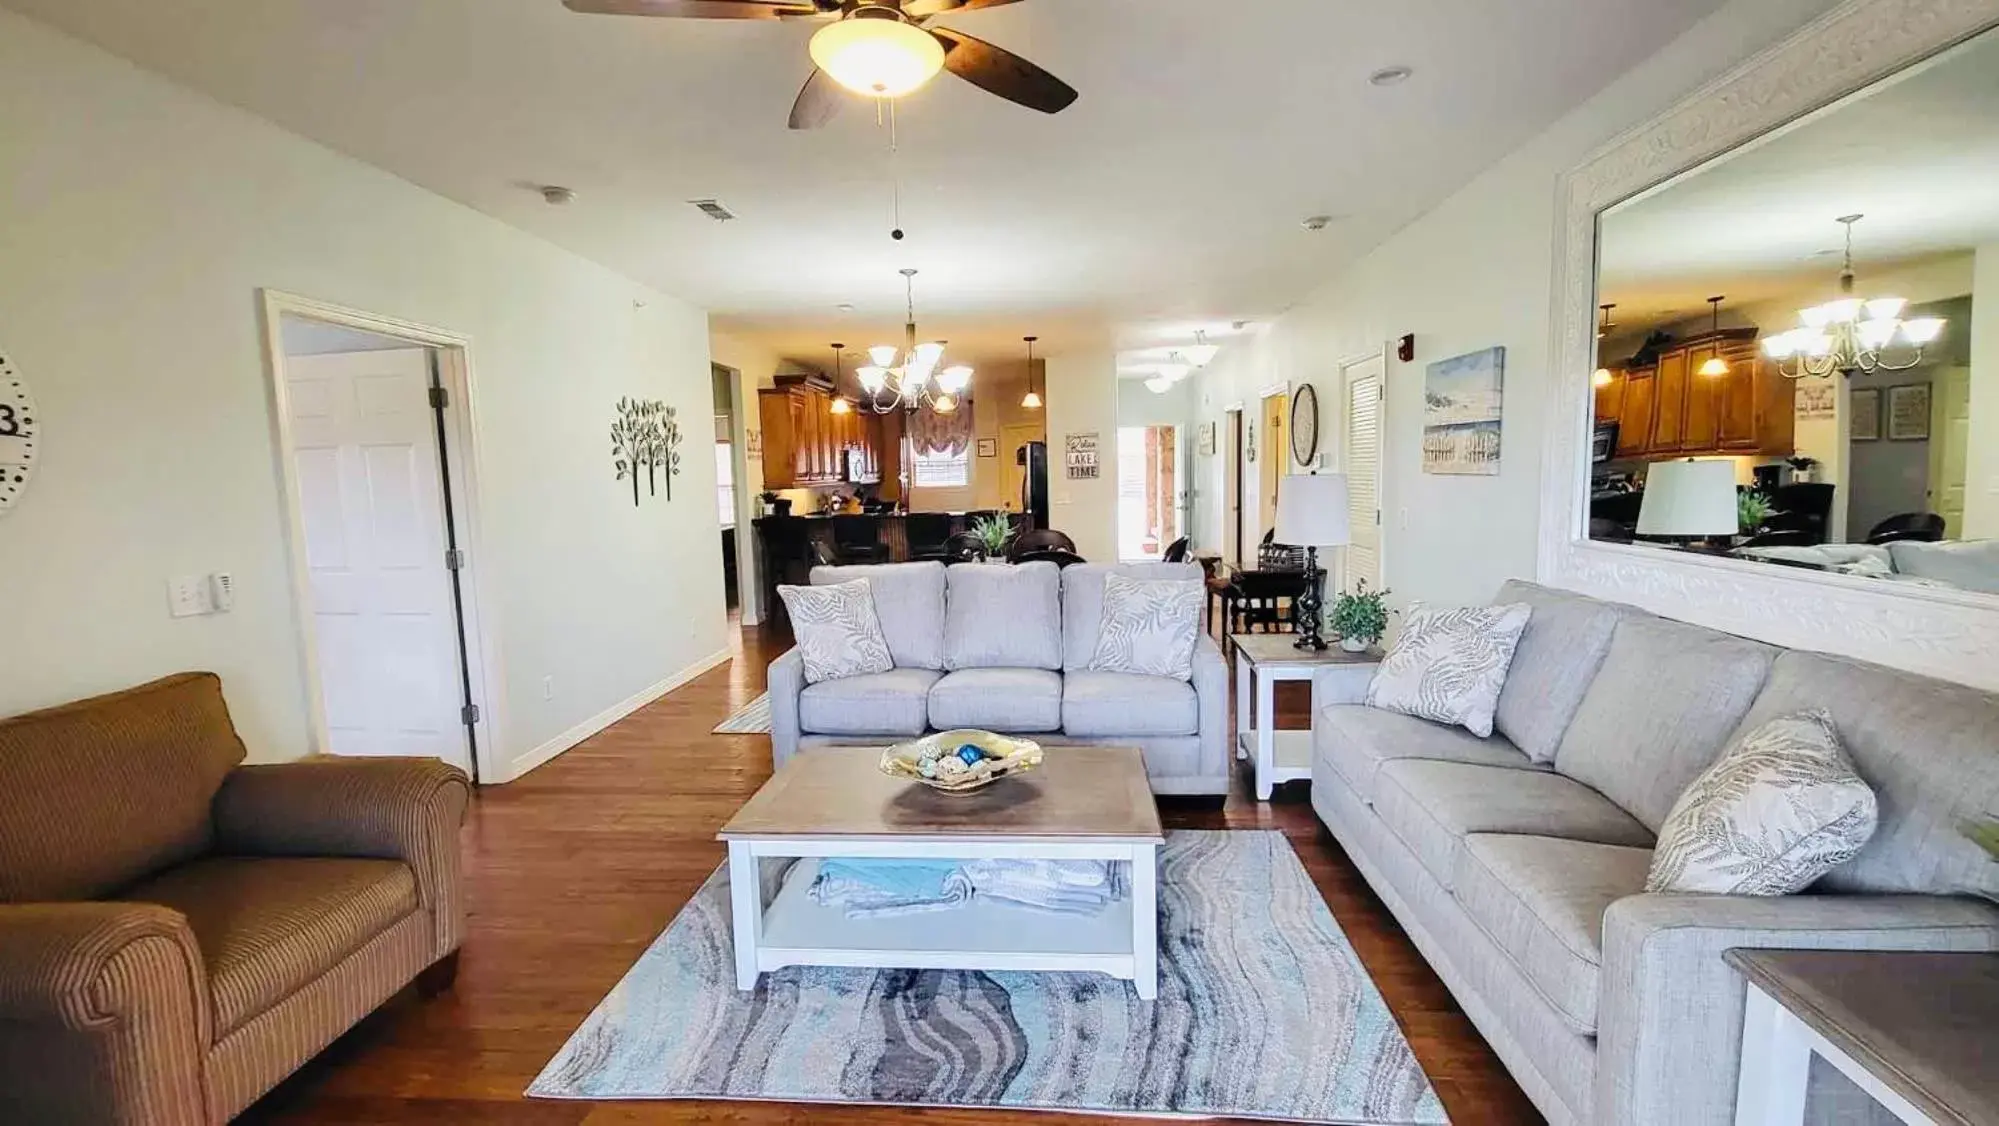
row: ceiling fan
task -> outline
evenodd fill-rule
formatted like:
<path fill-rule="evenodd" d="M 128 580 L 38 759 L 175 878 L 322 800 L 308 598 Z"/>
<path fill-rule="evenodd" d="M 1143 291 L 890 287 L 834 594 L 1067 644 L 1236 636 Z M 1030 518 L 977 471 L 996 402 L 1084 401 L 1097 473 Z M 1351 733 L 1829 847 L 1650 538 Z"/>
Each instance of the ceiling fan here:
<path fill-rule="evenodd" d="M 1076 90 L 1036 65 L 1000 47 L 949 28 L 930 26 L 935 18 L 946 13 L 996 7 L 1018 0 L 564 0 L 565 6 L 578 13 L 706 19 L 814 20 L 826 24 L 813 37 L 810 51 L 816 68 L 795 101 L 788 123 L 792 129 L 812 129 L 826 124 L 839 109 L 841 87 L 872 97 L 897 97 L 919 88 L 942 68 L 1006 100 L 1049 114 L 1060 112 L 1079 98 Z"/>

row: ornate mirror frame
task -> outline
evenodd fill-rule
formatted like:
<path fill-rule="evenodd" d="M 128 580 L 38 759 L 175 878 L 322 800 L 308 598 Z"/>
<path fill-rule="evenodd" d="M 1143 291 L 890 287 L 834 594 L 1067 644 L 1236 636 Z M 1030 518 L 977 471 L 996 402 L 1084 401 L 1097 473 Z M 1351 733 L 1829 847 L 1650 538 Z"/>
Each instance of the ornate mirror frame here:
<path fill-rule="evenodd" d="M 1999 596 L 1897 585 L 1878 580 L 1587 539 L 1595 350 L 1597 225 L 1603 211 L 1811 112 L 1822 109 L 1943 50 L 1999 25 L 1999 0 L 1851 0 L 1697 92 L 1658 118 L 1612 142 L 1561 180 L 1551 352 L 1558 362 L 1550 382 L 1549 425 L 1543 477 L 1538 573 L 1544 583 L 1639 605 L 1660 614 L 1791 647 L 1833 652 L 1999 690 Z"/>

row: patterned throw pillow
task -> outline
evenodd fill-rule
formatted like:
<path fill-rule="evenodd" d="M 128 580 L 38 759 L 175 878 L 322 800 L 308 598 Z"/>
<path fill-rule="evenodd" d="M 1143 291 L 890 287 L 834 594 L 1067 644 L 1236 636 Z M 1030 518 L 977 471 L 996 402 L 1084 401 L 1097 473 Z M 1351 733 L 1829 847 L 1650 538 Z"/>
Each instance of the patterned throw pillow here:
<path fill-rule="evenodd" d="M 1499 696 L 1516 647 L 1533 611 L 1528 603 L 1501 606 L 1433 609 L 1416 604 L 1409 610 L 1402 632 L 1369 683 L 1365 699 L 1366 705 L 1447 724 L 1462 725 L 1480 737 L 1491 736 Z"/>
<path fill-rule="evenodd" d="M 1647 883 L 1647 891 L 1779 896 L 1797 893 L 1858 853 L 1872 837 L 1878 820 L 1876 795 L 1854 769 L 1825 710 L 1809 710 L 1773 718 L 1732 744 L 1680 797 L 1661 828 Z"/>
<path fill-rule="evenodd" d="M 798 648 L 802 652 L 805 680 L 811 683 L 890 671 L 895 666 L 882 630 L 869 584 L 864 578 L 847 582 L 822 586 L 778 586 L 778 593 L 787 606 Z"/>
<path fill-rule="evenodd" d="M 1097 645 L 1087 666 L 1089 670 L 1191 679 L 1193 658 L 1206 591 L 1202 580 L 1139 580 L 1112 573 L 1106 575 Z"/>

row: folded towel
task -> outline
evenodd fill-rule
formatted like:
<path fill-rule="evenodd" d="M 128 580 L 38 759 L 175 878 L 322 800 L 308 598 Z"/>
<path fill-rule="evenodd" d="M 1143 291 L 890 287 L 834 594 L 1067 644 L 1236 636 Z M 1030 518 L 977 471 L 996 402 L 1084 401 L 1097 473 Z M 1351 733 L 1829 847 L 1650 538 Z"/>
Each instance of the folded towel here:
<path fill-rule="evenodd" d="M 956 862 L 939 862 L 882 860 L 825 860 L 809 889 L 812 899 L 820 905 L 842 909 L 848 918 L 892 917 L 953 909 L 971 902 L 974 890 Z"/>
<path fill-rule="evenodd" d="M 1021 859 L 974 860 L 965 864 L 965 873 L 977 896 L 1049 913 L 1094 916 L 1128 894 L 1129 866 L 1123 862 Z"/>

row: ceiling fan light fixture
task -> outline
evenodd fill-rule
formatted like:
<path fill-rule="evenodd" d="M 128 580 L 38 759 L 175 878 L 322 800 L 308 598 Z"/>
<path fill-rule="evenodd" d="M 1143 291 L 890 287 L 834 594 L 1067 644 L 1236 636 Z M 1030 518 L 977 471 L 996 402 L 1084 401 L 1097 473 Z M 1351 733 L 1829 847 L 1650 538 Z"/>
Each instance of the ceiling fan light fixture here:
<path fill-rule="evenodd" d="M 905 21 L 895 9 L 862 7 L 851 16 L 820 29 L 812 38 L 808 49 L 813 62 L 839 85 L 864 96 L 888 98 L 903 97 L 922 87 L 940 72 L 944 63 L 944 48 L 930 33 Z"/>

